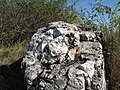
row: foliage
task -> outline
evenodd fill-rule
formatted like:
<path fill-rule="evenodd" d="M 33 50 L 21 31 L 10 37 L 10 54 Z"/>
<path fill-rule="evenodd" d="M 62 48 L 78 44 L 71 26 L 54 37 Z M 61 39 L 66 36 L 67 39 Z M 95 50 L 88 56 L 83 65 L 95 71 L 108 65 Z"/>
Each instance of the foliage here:
<path fill-rule="evenodd" d="M 80 19 L 74 9 L 73 5 L 69 6 L 67 5 L 67 1 L 69 0 L 0 0 L 0 35 L 0 45 L 5 46 L 9 46 L 14 45 L 19 42 L 21 42 L 25 40 L 29 40 L 33 34 L 34 34 L 37 29 L 46 25 L 50 22 L 57 21 L 63 21 L 71 23 L 80 21 Z"/>

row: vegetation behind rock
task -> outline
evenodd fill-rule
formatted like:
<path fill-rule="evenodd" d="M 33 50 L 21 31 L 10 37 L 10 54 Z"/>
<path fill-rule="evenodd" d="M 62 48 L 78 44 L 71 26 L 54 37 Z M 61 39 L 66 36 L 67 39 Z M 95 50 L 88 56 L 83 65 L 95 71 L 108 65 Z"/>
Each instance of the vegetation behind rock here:
<path fill-rule="evenodd" d="M 0 65 L 7 64 L 9 64 L 13 62 L 19 58 L 23 56 L 27 48 L 28 43 L 30 40 L 31 36 L 35 33 L 38 28 L 45 26 L 50 22 L 57 21 L 64 21 L 70 23 L 84 23 L 84 25 L 87 25 L 91 27 L 89 28 L 96 28 L 101 31 L 102 31 L 103 35 L 103 39 L 104 51 L 106 62 L 107 74 L 106 74 L 109 81 L 108 82 L 111 90 L 119 90 L 120 88 L 120 74 L 119 70 L 120 66 L 120 45 L 120 1 L 115 5 L 115 9 L 113 10 L 108 6 L 106 6 L 102 4 L 102 0 L 95 0 L 95 4 L 91 4 L 92 6 L 92 11 L 88 11 L 84 9 L 82 10 L 81 8 L 80 12 L 76 12 L 75 6 L 75 2 L 73 5 L 68 5 L 68 0 L 17 0 L 0 0 Z M 108 17 L 109 22 L 106 22 L 105 17 L 106 14 Z"/>

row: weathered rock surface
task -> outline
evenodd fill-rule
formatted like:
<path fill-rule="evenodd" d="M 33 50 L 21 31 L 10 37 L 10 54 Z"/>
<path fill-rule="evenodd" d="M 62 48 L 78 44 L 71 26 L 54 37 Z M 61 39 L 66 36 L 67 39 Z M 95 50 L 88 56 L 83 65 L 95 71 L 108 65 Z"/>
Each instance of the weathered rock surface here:
<path fill-rule="evenodd" d="M 76 25 L 70 24 L 61 21 L 59 22 L 55 22 L 51 23 L 47 26 L 39 29 L 37 33 L 34 34 L 29 45 L 29 47 L 21 65 L 22 69 L 25 74 L 25 77 L 27 85 L 27 90 L 106 90 L 105 74 L 104 67 L 104 60 L 102 52 L 102 46 L 100 42 L 99 43 L 100 38 L 98 34 L 97 35 L 95 31 L 82 31 L 81 28 L 77 27 Z"/>

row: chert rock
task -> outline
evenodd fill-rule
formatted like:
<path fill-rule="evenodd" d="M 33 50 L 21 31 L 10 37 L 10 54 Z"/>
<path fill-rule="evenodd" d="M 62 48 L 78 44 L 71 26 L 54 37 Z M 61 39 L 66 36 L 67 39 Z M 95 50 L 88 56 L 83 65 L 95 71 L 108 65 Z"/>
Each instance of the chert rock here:
<path fill-rule="evenodd" d="M 34 34 L 31 40 L 26 54 L 21 65 L 22 69 L 25 74 L 25 77 L 27 85 L 27 90 L 106 90 L 105 72 L 104 69 L 104 60 L 102 52 L 102 46 L 99 40 L 100 37 L 96 35 L 95 31 L 81 31 L 81 28 L 77 27 L 76 25 L 70 24 L 60 21 L 58 22 L 53 22 L 49 24 L 45 27 L 39 29 L 37 33 Z"/>

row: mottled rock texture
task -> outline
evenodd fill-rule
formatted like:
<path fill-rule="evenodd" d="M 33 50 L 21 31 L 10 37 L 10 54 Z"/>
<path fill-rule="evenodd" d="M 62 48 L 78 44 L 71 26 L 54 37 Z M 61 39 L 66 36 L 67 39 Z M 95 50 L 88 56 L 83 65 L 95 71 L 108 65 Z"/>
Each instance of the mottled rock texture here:
<path fill-rule="evenodd" d="M 102 52 L 102 46 L 100 42 L 100 40 L 99 33 L 95 31 L 90 30 L 88 31 L 82 31 L 82 26 L 70 24 L 60 21 L 58 22 L 53 22 L 48 24 L 48 26 L 39 29 L 33 36 L 31 40 L 26 54 L 21 65 L 22 69 L 25 74 L 25 78 L 27 85 L 27 90 L 106 90 L 105 74 L 104 65 L 104 58 Z"/>

